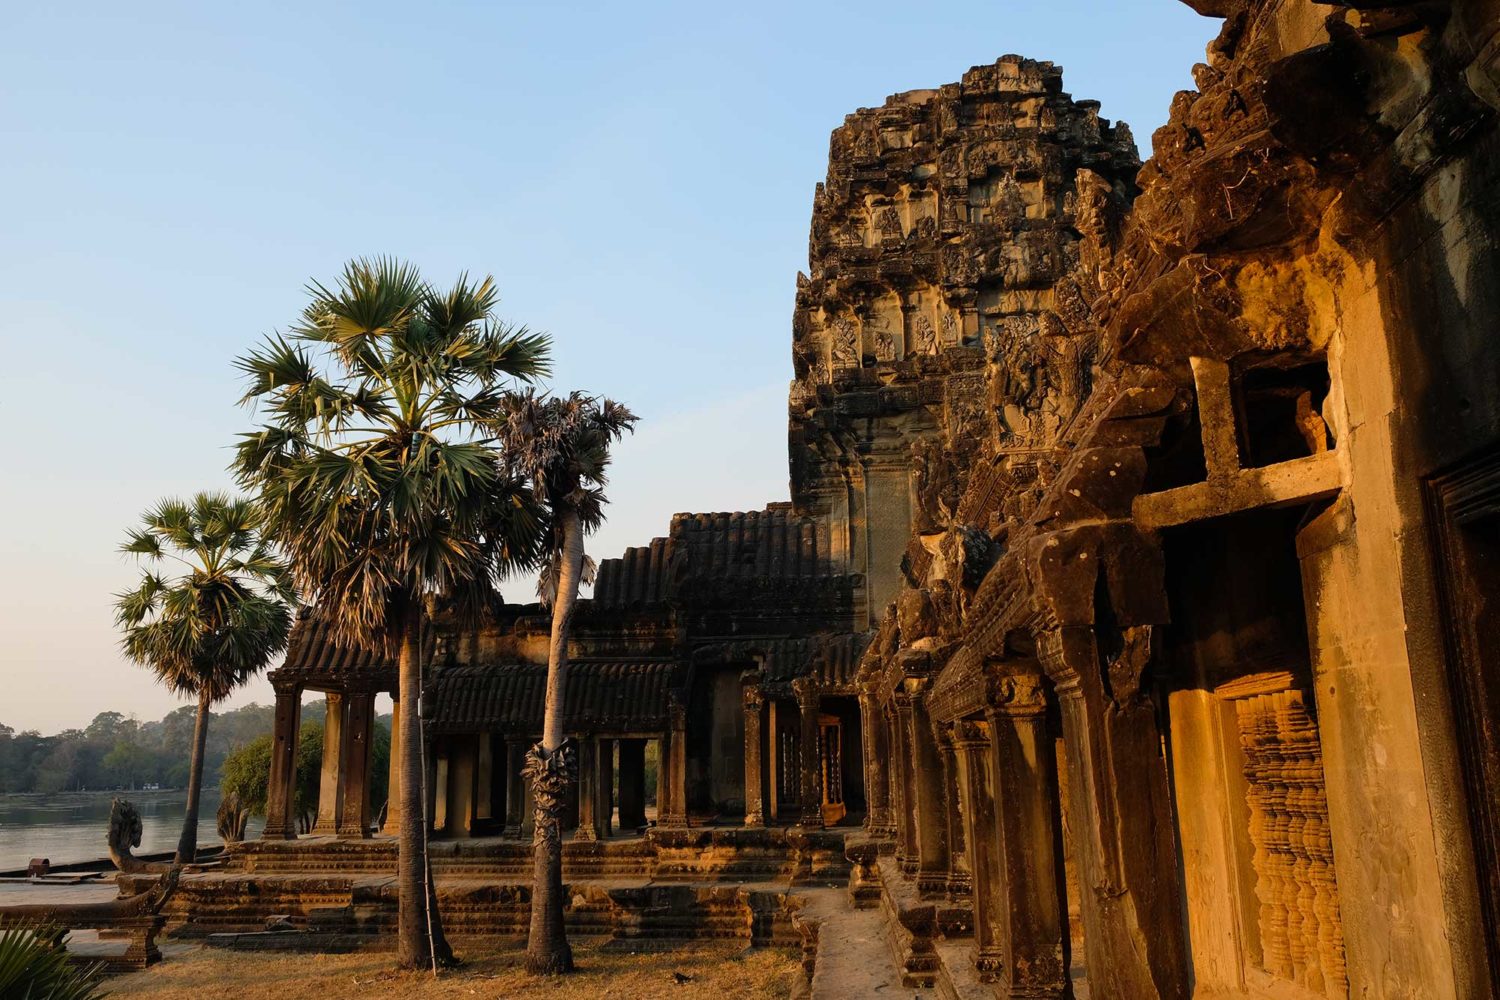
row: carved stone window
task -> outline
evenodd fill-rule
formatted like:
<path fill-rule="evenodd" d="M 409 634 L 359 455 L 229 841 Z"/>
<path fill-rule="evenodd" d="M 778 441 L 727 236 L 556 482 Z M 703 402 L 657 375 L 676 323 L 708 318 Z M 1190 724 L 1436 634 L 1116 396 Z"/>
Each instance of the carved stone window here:
<path fill-rule="evenodd" d="M 797 733 L 783 729 L 778 735 L 780 744 L 778 758 L 780 769 L 779 786 L 782 805 L 798 805 L 801 785 L 800 752 L 800 740 Z"/>
<path fill-rule="evenodd" d="M 1326 361 L 1318 360 L 1314 362 L 1264 365 L 1241 371 L 1235 381 L 1234 404 L 1243 468 L 1257 468 L 1332 450 L 1333 440 L 1322 414 L 1322 408 L 1329 391 L 1330 379 Z"/>
<path fill-rule="evenodd" d="M 1254 900 L 1244 900 L 1243 949 L 1247 964 L 1274 980 L 1294 984 L 1317 996 L 1344 997 L 1347 993 L 1343 939 L 1319 733 L 1311 698 L 1287 673 L 1263 673 L 1230 682 L 1215 692 L 1232 708 L 1246 806 L 1238 858 L 1254 888 Z"/>

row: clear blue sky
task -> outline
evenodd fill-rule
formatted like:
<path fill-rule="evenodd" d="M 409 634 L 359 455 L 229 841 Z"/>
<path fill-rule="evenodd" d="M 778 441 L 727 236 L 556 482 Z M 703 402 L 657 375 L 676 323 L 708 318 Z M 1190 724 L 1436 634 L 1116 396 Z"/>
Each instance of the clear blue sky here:
<path fill-rule="evenodd" d="M 308 277 L 329 278 L 349 256 L 394 253 L 442 281 L 465 269 L 497 276 L 507 318 L 554 334 L 560 388 L 588 388 L 629 402 L 645 419 L 638 436 L 618 452 L 612 522 L 590 547 L 603 557 L 662 532 L 674 510 L 748 509 L 786 496 L 785 404 L 795 272 L 804 269 L 812 189 L 825 173 L 828 134 L 848 112 L 897 92 L 955 81 L 966 68 L 1011 52 L 1061 63 L 1070 93 L 1102 101 L 1105 115 L 1130 122 L 1143 149 L 1218 26 L 1173 0 L 907 3 L 355 4 L 8 4 L 0 45 L 0 416 L 9 430 L 0 504 L 0 723 L 52 732 L 111 709 L 154 719 L 177 702 L 117 655 L 109 597 L 133 578 L 114 546 L 143 508 L 162 495 L 228 485 L 226 447 L 247 424 L 230 361 L 268 331 L 296 317 Z M 267 701 L 270 687 L 260 679 L 232 702 Z"/>

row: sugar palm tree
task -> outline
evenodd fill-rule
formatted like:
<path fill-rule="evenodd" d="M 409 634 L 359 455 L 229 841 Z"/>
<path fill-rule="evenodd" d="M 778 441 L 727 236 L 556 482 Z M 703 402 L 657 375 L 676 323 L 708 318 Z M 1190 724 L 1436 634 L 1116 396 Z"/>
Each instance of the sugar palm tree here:
<path fill-rule="evenodd" d="M 638 418 L 620 403 L 575 392 L 564 398 L 529 391 L 509 397 L 493 429 L 514 475 L 532 485 L 533 492 L 549 513 L 549 529 L 538 592 L 552 612 L 542 741 L 528 752 L 525 772 L 534 794 L 535 812 L 533 893 L 526 966 L 532 973 L 549 974 L 571 971 L 573 962 L 563 925 L 561 816 L 566 789 L 576 780 L 576 754 L 565 740 L 563 710 L 567 670 L 567 640 L 580 584 L 592 579 L 592 564 L 584 554 L 584 537 L 602 525 L 610 447 L 633 428 Z"/>
<path fill-rule="evenodd" d="M 116 622 L 123 631 L 122 648 L 129 658 L 154 670 L 162 682 L 177 693 L 197 698 L 185 817 L 175 857 L 179 865 L 195 859 L 206 738 L 211 706 L 245 683 L 286 647 L 291 618 L 292 591 L 284 567 L 275 559 L 261 535 L 264 514 L 251 500 L 203 491 L 189 500 L 167 499 L 143 515 L 143 525 L 130 531 L 120 549 L 148 565 L 137 588 L 116 595 Z"/>
<path fill-rule="evenodd" d="M 498 296 L 491 277 L 475 283 L 463 276 L 446 292 L 433 288 L 410 266 L 385 259 L 349 262 L 333 288 L 310 284 L 311 300 L 290 338 L 275 335 L 238 362 L 249 383 L 244 402 L 259 405 L 269 419 L 257 432 L 242 435 L 234 465 L 242 484 L 259 490 L 271 536 L 285 553 L 295 581 L 346 644 L 385 650 L 397 659 L 402 710 L 397 738 L 401 763 L 398 862 L 398 960 L 407 969 L 452 960 L 442 932 L 427 856 L 421 707 L 423 630 L 428 599 L 441 596 L 470 609 L 493 597 L 501 574 L 534 562 L 540 527 L 528 490 L 507 473 L 478 429 L 499 415 L 513 380 L 529 381 L 548 372 L 549 340 L 494 319 Z"/>

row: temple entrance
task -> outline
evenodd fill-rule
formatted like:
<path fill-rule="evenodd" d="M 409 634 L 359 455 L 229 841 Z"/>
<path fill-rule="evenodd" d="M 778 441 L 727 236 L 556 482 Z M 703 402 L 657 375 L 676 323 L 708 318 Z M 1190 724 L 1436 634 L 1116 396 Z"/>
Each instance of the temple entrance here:
<path fill-rule="evenodd" d="M 848 811 L 844 802 L 842 736 L 842 728 L 839 717 L 825 713 L 820 716 L 819 754 L 821 767 L 822 811 L 824 824 L 831 826 L 836 824 L 846 816 Z"/>
<path fill-rule="evenodd" d="M 1168 699 L 1171 772 L 1184 880 L 1192 961 L 1199 988 L 1250 996 L 1270 996 L 1292 986 L 1319 997 L 1347 994 L 1339 899 L 1311 665 L 1302 578 L 1295 541 L 1307 507 L 1262 510 L 1189 524 L 1162 533 L 1171 616 L 1159 657 Z"/>
<path fill-rule="evenodd" d="M 1454 704 L 1478 870 L 1482 909 L 1489 941 L 1500 940 L 1500 735 L 1493 721 L 1500 717 L 1500 488 L 1500 448 L 1491 448 L 1483 455 L 1427 483 L 1439 571 L 1439 591 L 1445 624 L 1449 682 Z M 1500 982 L 1500 950 L 1490 949 L 1491 975 Z"/>
<path fill-rule="evenodd" d="M 688 692 L 686 775 L 687 806 L 691 814 L 700 817 L 743 814 L 745 806 L 745 777 L 744 736 L 741 674 L 751 663 L 701 665 L 696 668 Z"/>
<path fill-rule="evenodd" d="M 862 821 L 866 811 L 861 723 L 857 699 L 843 696 L 826 696 L 820 706 L 818 747 L 822 795 L 823 824 L 831 826 Z"/>

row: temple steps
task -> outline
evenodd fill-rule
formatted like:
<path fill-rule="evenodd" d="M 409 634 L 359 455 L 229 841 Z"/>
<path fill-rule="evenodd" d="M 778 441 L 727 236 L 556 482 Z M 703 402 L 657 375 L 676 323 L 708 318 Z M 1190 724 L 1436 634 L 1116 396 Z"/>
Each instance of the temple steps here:
<path fill-rule="evenodd" d="M 310 878 L 293 873 L 186 876 L 163 911 L 171 937 L 194 939 L 255 934 L 273 926 L 314 939 L 331 936 L 375 945 L 395 931 L 398 894 L 393 877 L 333 875 Z M 565 885 L 565 921 L 570 934 L 607 937 L 620 942 L 713 940 L 742 942 L 746 947 L 793 947 L 800 941 L 790 919 L 798 901 L 784 886 L 713 883 L 656 884 L 652 883 L 580 882 Z M 454 935 L 525 936 L 529 922 L 531 890 L 529 884 L 438 876 L 438 903 L 446 931 Z"/>
<path fill-rule="evenodd" d="M 693 940 L 738 941 L 749 947 L 792 947 L 802 942 L 792 916 L 801 903 L 795 887 L 846 884 L 852 869 L 843 849 L 846 831 L 787 828 L 698 827 L 655 829 L 640 837 L 564 842 L 565 918 L 570 933 L 603 937 L 624 947 Z M 282 947 L 336 941 L 340 947 L 385 947 L 394 931 L 398 904 L 394 878 L 398 849 L 394 839 L 303 838 L 296 841 L 255 841 L 234 846 L 222 869 L 184 876 L 164 910 L 169 935 L 241 947 Z M 432 842 L 429 850 L 445 927 L 451 935 L 524 936 L 529 926 L 532 844 L 512 837 Z M 268 927 L 300 937 L 272 941 Z"/>
<path fill-rule="evenodd" d="M 789 880 L 796 885 L 844 883 L 852 870 L 844 850 L 845 830 L 808 831 L 795 828 L 706 827 L 650 830 L 645 836 L 599 840 L 568 839 L 564 844 L 564 877 L 573 880 L 650 879 L 679 882 L 717 881 L 762 882 Z M 393 838 L 379 837 L 366 840 L 304 838 L 293 841 L 251 841 L 231 847 L 226 869 L 255 874 L 348 875 L 389 873 L 396 867 L 396 844 Z M 470 840 L 435 841 L 428 847 L 433 869 L 440 876 L 479 877 L 500 881 L 528 881 L 533 867 L 531 842 L 515 838 L 478 838 Z"/>

